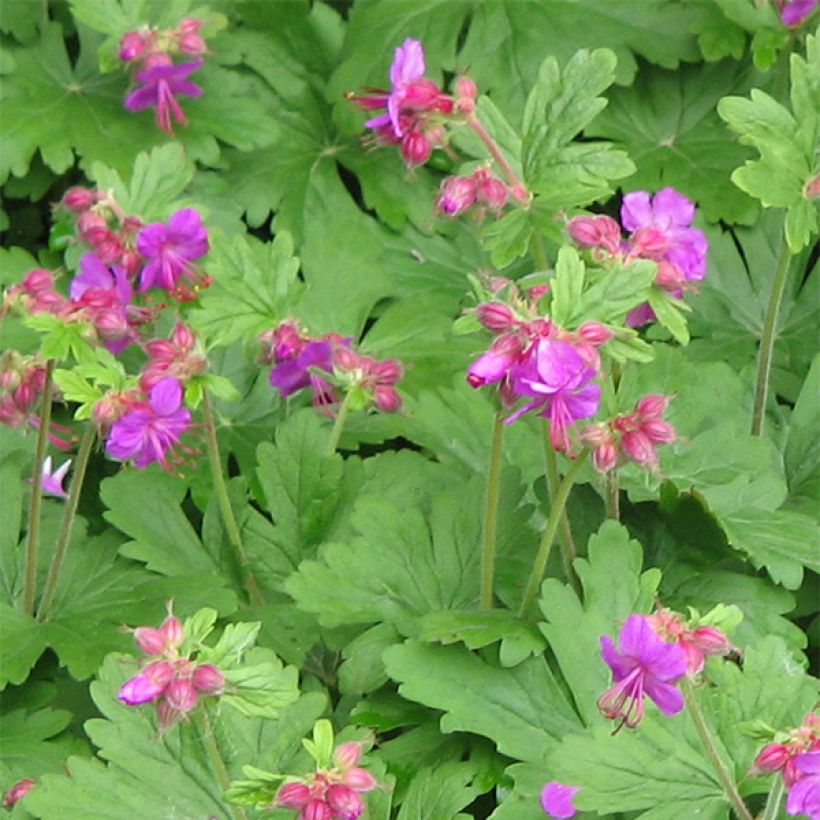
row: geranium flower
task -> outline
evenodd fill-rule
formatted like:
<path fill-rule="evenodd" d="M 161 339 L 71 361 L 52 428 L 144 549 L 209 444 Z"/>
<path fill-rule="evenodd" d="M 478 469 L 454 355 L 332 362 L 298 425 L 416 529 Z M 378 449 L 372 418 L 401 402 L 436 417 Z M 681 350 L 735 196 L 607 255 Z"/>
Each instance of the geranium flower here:
<path fill-rule="evenodd" d="M 820 0 L 787 0 L 782 6 L 780 13 L 781 22 L 788 27 L 795 28 L 801 25 L 812 13 L 817 6 Z"/>
<path fill-rule="evenodd" d="M 541 804 L 545 812 L 554 818 L 564 819 L 574 817 L 577 811 L 573 804 L 573 799 L 581 787 L 568 785 L 555 781 L 547 783 L 541 793 Z"/>
<path fill-rule="evenodd" d="M 135 466 L 141 469 L 154 462 L 167 463 L 167 456 L 190 426 L 191 412 L 182 405 L 182 389 L 178 380 L 169 377 L 161 380 L 150 390 L 150 401 L 139 403 L 113 423 L 106 444 L 106 453 L 120 460 L 134 459 Z"/>
<path fill-rule="evenodd" d="M 648 694 L 666 716 L 670 716 L 680 712 L 685 704 L 684 696 L 673 683 L 687 673 L 687 662 L 685 654 L 679 645 L 667 642 L 658 637 L 645 616 L 631 614 L 624 624 L 619 635 L 620 648 L 616 648 L 610 637 L 604 635 L 600 638 L 602 659 L 610 666 L 615 684 L 598 698 L 598 706 L 608 719 L 620 719 L 621 723 L 633 728 L 642 720 L 644 712 L 644 693 Z"/>
<path fill-rule="evenodd" d="M 197 97 L 203 93 L 202 88 L 189 80 L 190 75 L 201 67 L 204 61 L 200 59 L 177 64 L 159 65 L 139 71 L 135 77 L 142 85 L 127 96 L 124 103 L 125 108 L 131 111 L 137 111 L 152 107 L 156 108 L 156 123 L 159 128 L 172 135 L 171 114 L 181 126 L 187 124 L 187 119 L 181 107 L 175 98 L 175 94 Z"/>
<path fill-rule="evenodd" d="M 69 459 L 56 469 L 52 471 L 52 460 L 51 456 L 47 456 L 43 462 L 42 469 L 41 488 L 43 492 L 62 498 L 67 498 L 68 494 L 63 488 L 63 482 L 73 460 Z"/>
<path fill-rule="evenodd" d="M 811 752 L 794 757 L 794 766 L 798 774 L 798 780 L 789 788 L 786 810 L 791 815 L 805 814 L 812 820 L 820 820 L 820 752 Z"/>
<path fill-rule="evenodd" d="M 166 223 L 153 223 L 146 226 L 141 230 L 137 238 L 137 250 L 149 260 L 140 274 L 140 291 L 143 292 L 154 286 L 172 291 L 177 288 L 182 277 L 192 278 L 191 262 L 205 255 L 209 251 L 208 233 L 197 210 L 188 207 L 175 212 Z"/>

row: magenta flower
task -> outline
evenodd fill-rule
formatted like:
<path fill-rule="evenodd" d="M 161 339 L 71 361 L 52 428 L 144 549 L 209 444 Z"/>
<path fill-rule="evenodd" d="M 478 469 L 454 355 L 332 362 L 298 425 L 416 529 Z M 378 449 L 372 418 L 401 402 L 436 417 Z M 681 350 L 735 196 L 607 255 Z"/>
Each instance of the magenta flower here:
<path fill-rule="evenodd" d="M 189 76 L 203 65 L 203 59 L 172 65 L 159 65 L 136 72 L 136 78 L 142 85 L 127 96 L 124 103 L 125 108 L 131 111 L 137 111 L 152 107 L 156 108 L 156 125 L 169 134 L 173 134 L 171 114 L 181 126 L 187 124 L 187 119 L 181 107 L 175 98 L 175 94 L 197 97 L 202 94 L 202 88 L 189 80 Z"/>
<path fill-rule="evenodd" d="M 42 470 L 41 487 L 43 492 L 62 498 L 67 498 L 68 494 L 63 488 L 63 482 L 72 462 L 71 458 L 65 462 L 58 468 L 52 472 L 52 460 L 51 456 L 47 456 L 43 461 Z"/>
<path fill-rule="evenodd" d="M 612 670 L 614 685 L 598 698 L 598 705 L 607 719 L 621 719 L 618 729 L 623 725 L 633 728 L 642 720 L 644 712 L 644 693 L 648 694 L 666 716 L 671 716 L 682 710 L 685 704 L 684 696 L 673 683 L 685 675 L 687 670 L 686 656 L 678 644 L 668 643 L 657 636 L 645 615 L 629 615 L 619 634 L 620 649 L 616 648 L 610 637 L 604 635 L 600 639 L 602 657 Z"/>
<path fill-rule="evenodd" d="M 820 750 L 796 756 L 793 761 L 796 770 L 798 774 L 798 778 L 789 789 L 786 809 L 789 815 L 803 814 L 814 820 L 820 820 Z"/>
<path fill-rule="evenodd" d="M 390 69 L 391 91 L 387 94 L 372 98 L 371 107 L 387 107 L 387 112 L 366 121 L 365 126 L 377 130 L 390 125 L 395 138 L 401 138 L 404 134 L 404 127 L 401 119 L 401 110 L 410 85 L 415 81 L 421 80 L 426 70 L 423 48 L 419 41 L 408 38 L 401 46 L 395 49 L 393 62 Z"/>
<path fill-rule="evenodd" d="M 820 0 L 787 0 L 782 6 L 780 13 L 781 22 L 788 27 L 795 28 L 801 25 L 805 19 L 809 17 L 817 6 Z"/>
<path fill-rule="evenodd" d="M 331 342 L 327 340 L 318 340 L 307 343 L 296 356 L 281 362 L 271 369 L 269 380 L 271 385 L 280 391 L 280 395 L 284 398 L 307 386 L 319 387 L 322 392 L 327 392 L 323 385 L 329 386 L 326 382 L 311 372 L 312 367 L 330 373 L 333 367 L 333 352 Z M 322 381 L 322 385 L 317 384 Z"/>
<path fill-rule="evenodd" d="M 541 792 L 541 803 L 545 812 L 554 818 L 571 818 L 578 812 L 573 804 L 573 798 L 581 787 L 568 785 L 555 781 L 550 781 Z"/>
<path fill-rule="evenodd" d="M 162 695 L 173 680 L 175 674 L 173 665 L 167 661 L 156 661 L 145 666 L 139 674 L 125 682 L 119 690 L 118 699 L 129 706 L 136 706 L 156 700 Z"/>
<path fill-rule="evenodd" d="M 182 405 L 182 389 L 178 380 L 168 377 L 157 382 L 151 390 L 149 402 L 142 402 L 113 422 L 106 444 L 106 453 L 120 460 L 133 459 L 136 466 L 141 469 L 156 461 L 164 466 L 167 462 L 167 455 L 188 429 L 191 419 L 190 411 Z"/>
<path fill-rule="evenodd" d="M 192 278 L 191 262 L 205 255 L 209 251 L 208 233 L 197 210 L 188 207 L 175 212 L 166 223 L 153 223 L 146 226 L 141 230 L 137 238 L 137 250 L 149 260 L 140 274 L 140 291 L 144 292 L 154 286 L 172 291 L 177 288 L 182 277 Z"/>
<path fill-rule="evenodd" d="M 75 276 L 70 285 L 69 293 L 72 300 L 78 301 L 89 291 L 100 290 L 113 292 L 119 302 L 124 306 L 130 304 L 133 298 L 133 289 L 123 268 L 116 266 L 108 267 L 93 253 L 86 253 L 79 260 L 80 273 Z"/>
<path fill-rule="evenodd" d="M 539 409 L 541 415 L 550 419 L 550 434 L 553 447 L 558 450 L 570 451 L 571 447 L 568 435 L 568 428 L 574 421 L 591 417 L 598 409 L 602 389 L 591 382 L 597 372 L 588 366 L 574 346 L 566 342 L 543 338 L 535 343 L 523 360 L 513 366 L 510 372 L 512 392 L 520 396 L 529 396 L 534 398 L 506 420 L 511 423 L 528 411 Z"/>

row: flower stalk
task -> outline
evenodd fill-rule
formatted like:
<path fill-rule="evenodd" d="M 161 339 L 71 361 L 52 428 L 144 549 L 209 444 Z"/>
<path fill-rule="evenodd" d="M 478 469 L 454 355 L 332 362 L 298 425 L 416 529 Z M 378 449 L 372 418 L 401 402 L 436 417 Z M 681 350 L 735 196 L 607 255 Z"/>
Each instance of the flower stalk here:
<path fill-rule="evenodd" d="M 686 702 L 695 727 L 710 761 L 724 790 L 725 794 L 735 813 L 740 820 L 754 820 L 740 795 L 733 777 L 720 754 L 696 695 L 693 685 L 688 678 L 684 678 L 680 684 L 686 698 Z"/>
<path fill-rule="evenodd" d="M 784 236 L 764 321 L 760 342 L 751 428 L 751 435 L 761 436 L 763 431 L 774 347 L 776 339 L 777 324 L 790 268 L 791 254 Z"/>
<path fill-rule="evenodd" d="M 782 801 L 785 791 L 784 781 L 781 776 L 777 776 L 770 792 L 763 812 L 760 816 L 760 820 L 777 820 L 779 815 Z"/>
<path fill-rule="evenodd" d="M 495 556 L 497 531 L 498 508 L 501 485 L 501 470 L 503 462 L 503 441 L 504 419 L 501 411 L 497 411 L 494 420 L 487 485 L 480 571 L 480 609 L 488 610 L 492 608 Z"/>
<path fill-rule="evenodd" d="M 22 611 L 28 615 L 33 615 L 40 533 L 40 524 L 42 497 L 42 474 L 51 416 L 54 361 L 50 359 L 46 365 L 45 382 L 42 394 L 35 458 L 29 514 L 29 524 L 24 573 L 24 589 L 22 603 Z"/>
<path fill-rule="evenodd" d="M 519 611 L 519 617 L 525 619 L 529 617 L 533 605 L 536 599 L 555 537 L 571 490 L 584 463 L 587 451 L 583 450 L 564 477 L 553 499 L 550 514 L 525 590 L 522 602 Z"/>
<path fill-rule="evenodd" d="M 215 421 L 208 391 L 204 389 L 202 400 L 203 416 L 206 434 L 206 444 L 212 479 L 222 518 L 230 543 L 235 549 L 251 601 L 257 604 L 264 604 L 264 598 L 255 577 L 249 567 L 249 560 L 245 551 L 240 530 L 231 503 L 228 489 L 222 469 L 221 457 L 217 438 Z"/>
<path fill-rule="evenodd" d="M 468 118 L 467 123 L 475 132 L 487 148 L 496 163 L 506 178 L 507 182 L 512 189 L 521 192 L 526 191 L 526 187 L 506 158 L 496 142 L 477 117 L 473 114 Z"/>
<path fill-rule="evenodd" d="M 88 463 L 96 438 L 97 430 L 95 425 L 89 422 L 83 434 L 74 464 L 74 470 L 65 507 L 63 513 L 60 530 L 48 574 L 43 594 L 39 604 L 36 617 L 38 622 L 45 621 L 54 598 L 68 549 Z"/>
<path fill-rule="evenodd" d="M 335 454 L 346 422 L 350 412 L 350 399 L 351 393 L 346 393 L 338 409 L 332 430 L 328 442 L 326 454 L 330 456 Z"/>

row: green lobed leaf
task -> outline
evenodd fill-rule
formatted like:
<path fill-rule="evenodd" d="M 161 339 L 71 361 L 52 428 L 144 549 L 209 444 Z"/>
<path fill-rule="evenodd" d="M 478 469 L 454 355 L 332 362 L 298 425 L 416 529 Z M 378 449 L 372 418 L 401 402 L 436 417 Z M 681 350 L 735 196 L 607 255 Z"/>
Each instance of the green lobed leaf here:
<path fill-rule="evenodd" d="M 397 820 L 423 820 L 433 817 L 449 820 L 456 818 L 466 818 L 471 815 L 457 813 L 473 801 L 480 791 L 472 782 L 476 773 L 476 765 L 469 762 L 447 762 L 435 768 L 422 768 L 411 782 L 397 816 Z"/>

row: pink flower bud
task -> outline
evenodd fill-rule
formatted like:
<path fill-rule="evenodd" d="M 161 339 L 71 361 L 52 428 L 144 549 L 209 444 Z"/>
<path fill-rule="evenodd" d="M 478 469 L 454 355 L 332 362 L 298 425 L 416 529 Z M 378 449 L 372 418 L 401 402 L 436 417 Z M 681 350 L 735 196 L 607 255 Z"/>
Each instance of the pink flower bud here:
<path fill-rule="evenodd" d="M 302 808 L 298 816 L 299 820 L 334 820 L 332 810 L 323 800 L 315 799 L 312 800 Z"/>
<path fill-rule="evenodd" d="M 160 628 L 165 640 L 167 648 L 177 649 L 184 639 L 184 630 L 183 625 L 180 620 L 171 614 L 164 620 Z"/>
<path fill-rule="evenodd" d="M 585 323 L 578 327 L 577 332 L 578 336 L 586 342 L 598 347 L 612 340 L 615 335 L 611 329 L 598 322 L 591 321 Z"/>
<path fill-rule="evenodd" d="M 783 768 L 789 759 L 792 753 L 790 748 L 784 744 L 776 743 L 770 743 L 763 747 L 754 761 L 753 768 L 763 772 L 772 772 L 777 771 Z"/>
<path fill-rule="evenodd" d="M 24 291 L 33 295 L 52 288 L 54 284 L 54 276 L 50 271 L 43 269 L 34 269 L 26 274 L 21 282 L 21 286 Z"/>
<path fill-rule="evenodd" d="M 127 338 L 130 333 L 130 328 L 127 321 L 121 311 L 116 309 L 104 309 L 97 312 L 93 321 L 95 327 L 101 338 L 107 341 L 118 341 Z"/>
<path fill-rule="evenodd" d="M 358 820 L 364 810 L 364 804 L 357 792 L 347 786 L 334 784 L 328 788 L 326 797 L 327 803 L 333 814 L 333 816 L 339 820 Z"/>
<path fill-rule="evenodd" d="M 120 45 L 119 56 L 122 61 L 127 62 L 140 58 L 145 52 L 147 45 L 147 40 L 144 34 L 138 31 L 131 31 L 125 33 L 120 41 Z"/>
<path fill-rule="evenodd" d="M 614 469 L 617 465 L 617 449 L 613 441 L 605 441 L 593 450 L 593 463 L 597 471 L 601 473 L 607 473 Z"/>
<path fill-rule="evenodd" d="M 621 439 L 621 445 L 624 451 L 629 458 L 639 464 L 654 464 L 657 460 L 657 453 L 651 441 L 643 434 L 639 432 L 626 432 Z"/>
<path fill-rule="evenodd" d="M 138 272 L 142 266 L 143 260 L 140 254 L 136 250 L 126 248 L 123 251 L 120 258 L 120 264 L 127 274 L 132 275 Z"/>
<path fill-rule="evenodd" d="M 376 407 L 382 412 L 389 413 L 396 412 L 402 407 L 402 401 L 401 397 L 394 387 L 387 385 L 376 385 L 373 390 L 373 401 Z"/>
<path fill-rule="evenodd" d="M 643 422 L 641 426 L 641 432 L 654 443 L 669 443 L 677 440 L 677 434 L 675 428 L 669 423 L 661 419 L 650 419 Z"/>
<path fill-rule="evenodd" d="M 106 220 L 102 215 L 94 211 L 87 211 L 80 214 L 77 221 L 77 229 L 81 239 L 91 245 L 94 245 L 106 237 L 111 233 Z"/>
<path fill-rule="evenodd" d="M 288 809 L 300 809 L 307 805 L 311 798 L 311 793 L 309 788 L 306 784 L 299 782 L 285 783 L 279 790 L 275 801 L 277 806 Z"/>
<path fill-rule="evenodd" d="M 134 637 L 141 651 L 150 656 L 156 656 L 164 653 L 166 646 L 165 638 L 163 634 L 160 630 L 149 627 L 140 627 L 134 630 Z"/>
<path fill-rule="evenodd" d="M 343 770 L 351 769 L 357 766 L 362 754 L 362 744 L 358 742 L 348 742 L 338 745 L 333 754 L 333 760 L 337 767 Z"/>
<path fill-rule="evenodd" d="M 657 273 L 654 282 L 655 285 L 674 295 L 680 295 L 687 282 L 686 276 L 678 266 L 668 261 L 661 261 L 658 265 Z"/>
<path fill-rule="evenodd" d="M 0 375 L 0 388 L 7 391 L 14 391 L 21 383 L 21 374 L 16 370 L 8 369 L 1 372 Z"/>
<path fill-rule="evenodd" d="M 401 152 L 406 164 L 410 168 L 424 164 L 430 157 L 432 153 L 432 145 L 425 135 L 418 131 L 411 131 L 402 139 L 401 146 Z"/>
<path fill-rule="evenodd" d="M 466 98 L 475 99 L 478 94 L 478 89 L 474 80 L 467 76 L 461 76 L 456 79 L 455 88 L 456 96 L 460 98 Z"/>
<path fill-rule="evenodd" d="M 225 683 L 225 677 L 221 670 L 217 667 L 211 664 L 201 664 L 194 669 L 192 676 L 192 683 L 197 690 L 206 694 L 218 694 L 224 691 Z"/>
<path fill-rule="evenodd" d="M 638 400 L 635 408 L 636 412 L 646 419 L 660 417 L 666 410 L 672 397 L 662 394 L 649 394 Z"/>
<path fill-rule="evenodd" d="M 14 404 L 22 411 L 27 411 L 31 409 L 36 402 L 38 397 L 38 392 L 33 384 L 24 382 L 12 393 Z"/>
<path fill-rule="evenodd" d="M 129 706 L 140 705 L 155 700 L 165 691 L 167 683 L 160 674 L 154 675 L 147 674 L 145 669 L 140 674 L 125 682 L 118 693 L 118 699 Z M 173 669 L 170 674 L 173 675 Z"/>
<path fill-rule="evenodd" d="M 467 381 L 470 386 L 475 388 L 499 381 L 506 376 L 510 368 L 516 362 L 516 358 L 513 354 L 497 352 L 490 350 L 481 355 L 468 369 Z"/>
<path fill-rule="evenodd" d="M 403 88 L 401 103 L 403 110 L 424 111 L 439 107 L 443 95 L 441 90 L 434 81 L 424 78 L 408 82 Z"/>
<path fill-rule="evenodd" d="M 820 173 L 806 182 L 803 191 L 803 196 L 808 199 L 815 199 L 820 198 Z"/>
<path fill-rule="evenodd" d="M 345 346 L 340 346 L 333 349 L 333 363 L 334 367 L 346 372 L 351 372 L 360 368 L 362 364 L 359 354 Z"/>
<path fill-rule="evenodd" d="M 166 67 L 173 64 L 172 58 L 168 53 L 160 51 L 155 51 L 148 54 L 144 61 L 144 69 L 146 70 L 158 67 Z"/>
<path fill-rule="evenodd" d="M 709 626 L 702 626 L 694 629 L 692 635 L 693 642 L 703 653 L 711 655 L 725 655 L 731 650 L 731 644 L 727 636 L 721 631 L 715 627 Z"/>
<path fill-rule="evenodd" d="M 508 331 L 516 324 L 516 318 L 512 309 L 507 305 L 501 302 L 486 302 L 478 305 L 476 309 L 476 318 L 482 326 L 491 331 L 501 333 Z"/>
<path fill-rule="evenodd" d="M 551 291 L 551 284 L 546 284 L 531 286 L 527 291 L 527 295 L 532 301 L 537 302 L 545 295 Z"/>
<path fill-rule="evenodd" d="M 197 690 L 190 679 L 182 678 L 175 678 L 167 687 L 164 694 L 166 701 L 171 708 L 184 713 L 192 710 L 196 706 L 198 699 L 198 694 Z"/>
<path fill-rule="evenodd" d="M 619 224 L 609 216 L 597 216 L 591 217 L 579 216 L 570 219 L 567 225 L 567 229 L 570 236 L 580 247 L 597 247 L 602 248 L 613 254 L 620 250 L 621 236 L 621 230 Z"/>
<path fill-rule="evenodd" d="M 179 32 L 183 34 L 199 34 L 203 25 L 203 21 L 199 19 L 190 17 L 186 17 L 179 22 L 178 27 Z"/>
<path fill-rule="evenodd" d="M 467 177 L 452 176 L 447 178 L 442 182 L 440 192 L 436 200 L 436 208 L 441 212 L 449 216 L 456 216 L 475 204 L 476 196 L 475 184 L 472 179 Z"/>
<path fill-rule="evenodd" d="M 358 792 L 368 792 L 377 788 L 378 784 L 374 776 L 367 770 L 359 767 L 355 767 L 344 773 L 342 777 L 342 783 L 346 786 Z"/>
<path fill-rule="evenodd" d="M 192 34 L 182 34 L 177 40 L 179 51 L 187 55 L 198 56 L 203 54 L 207 51 L 207 47 L 205 41 L 200 35 L 191 33 Z"/>
<path fill-rule="evenodd" d="M 480 169 L 476 174 L 476 198 L 478 202 L 486 206 L 491 210 L 495 212 L 499 212 L 507 202 L 509 194 L 507 186 L 499 179 L 486 169 Z"/>
<path fill-rule="evenodd" d="M 34 780 L 28 779 L 24 779 L 17 782 L 4 794 L 2 803 L 5 808 L 11 808 L 29 792 L 36 784 Z"/>
<path fill-rule="evenodd" d="M 159 726 L 162 731 L 167 731 L 179 722 L 183 718 L 184 713 L 175 709 L 164 700 L 159 700 L 156 707 Z"/>
<path fill-rule="evenodd" d="M 122 254 L 124 249 L 121 241 L 113 231 L 108 231 L 107 235 L 97 241 L 93 242 L 95 253 L 103 264 L 110 265 L 118 262 Z"/>
<path fill-rule="evenodd" d="M 94 205 L 97 200 L 97 196 L 96 192 L 90 189 L 78 186 L 75 186 L 68 189 L 63 196 L 61 200 L 61 204 L 73 212 L 78 214 L 84 212 Z"/>
<path fill-rule="evenodd" d="M 392 385 L 401 380 L 404 374 L 404 368 L 401 362 L 393 358 L 373 362 L 370 368 L 370 374 L 377 379 L 378 383 L 385 385 Z"/>
<path fill-rule="evenodd" d="M 667 251 L 669 244 L 669 239 L 666 232 L 651 226 L 640 228 L 632 235 L 631 240 L 632 247 L 631 255 L 645 258 L 658 259 Z"/>

